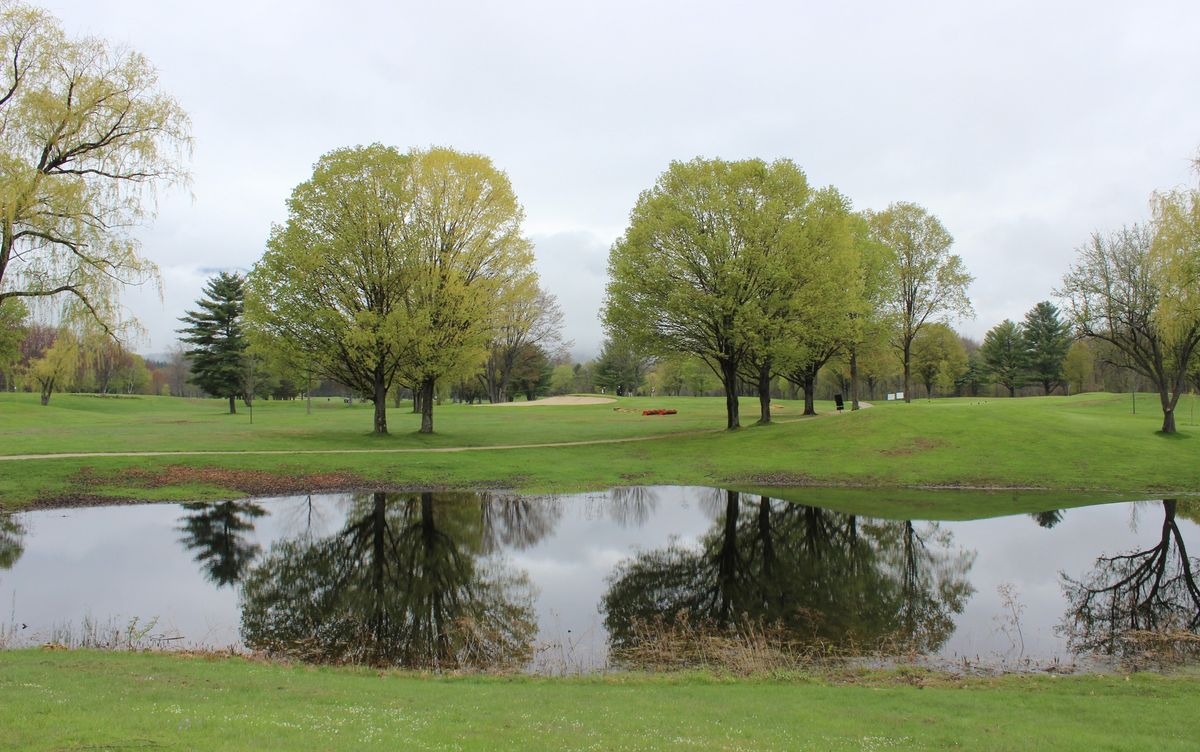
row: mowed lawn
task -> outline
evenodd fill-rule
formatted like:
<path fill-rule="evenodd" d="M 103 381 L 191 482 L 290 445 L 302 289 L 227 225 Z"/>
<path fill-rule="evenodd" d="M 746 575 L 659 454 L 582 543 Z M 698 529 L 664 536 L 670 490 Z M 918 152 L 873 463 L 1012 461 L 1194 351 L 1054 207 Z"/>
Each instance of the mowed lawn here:
<path fill-rule="evenodd" d="M 610 405 L 502 407 L 450 405 L 437 409 L 433 437 L 416 435 L 417 418 L 403 409 L 390 411 L 391 436 L 371 436 L 369 406 L 347 407 L 331 402 L 306 416 L 303 403 L 262 403 L 251 426 L 248 415 L 222 415 L 219 402 L 163 398 L 117 399 L 59 395 L 44 409 L 29 394 L 0 397 L 0 454 L 105 451 L 317 450 L 476 447 L 618 439 L 678 432 L 670 438 L 615 444 L 452 453 L 243 455 L 49 459 L 0 462 L 0 498 L 7 507 L 80 496 L 149 499 L 210 498 L 352 486 L 508 488 L 531 491 L 574 491 L 635 484 L 689 484 L 756 488 L 762 486 L 942 487 L 999 489 L 1014 494 L 1031 488 L 1150 499 L 1200 492 L 1200 429 L 1191 418 L 1189 396 L 1179 405 L 1179 434 L 1164 436 L 1156 432 L 1162 419 L 1153 395 L 1140 394 L 1134 415 L 1130 395 L 1088 394 L 1076 396 L 1011 399 L 944 399 L 911 403 L 877 402 L 872 409 L 839 414 L 822 402 L 817 419 L 800 419 L 801 404 L 782 401 L 775 425 L 755 427 L 756 401 L 743 399 L 744 429 L 725 432 L 722 398 L 627 398 Z M 985 511 L 994 514 L 1087 503 L 1087 496 L 1065 502 L 1016 500 Z M 672 407 L 679 415 L 647 418 L 639 413 L 649 407 Z"/>
<path fill-rule="evenodd" d="M 170 451 L 421 448 L 570 442 L 620 438 L 724 427 L 724 401 L 719 399 L 665 398 L 637 398 L 596 405 L 542 406 L 522 402 L 504 406 L 445 404 L 434 409 L 435 434 L 419 435 L 420 416 L 412 412 L 410 402 L 388 409 L 389 435 L 373 435 L 373 405 L 368 402 L 347 406 L 341 398 L 314 398 L 310 415 L 304 401 L 258 401 L 252 412 L 239 401 L 237 414 L 229 415 L 226 400 L 136 396 L 55 395 L 48 406 L 41 406 L 35 394 L 0 393 L 0 454 L 112 451 Z M 779 416 L 802 414 L 803 403 L 780 402 Z M 675 408 L 679 413 L 671 416 L 643 416 L 640 411 L 651 408 Z M 746 408 L 758 409 L 747 400 Z M 758 412 L 748 416 L 752 424 Z"/>
<path fill-rule="evenodd" d="M 514 677 L 435 677 L 351 669 L 291 667 L 246 661 L 127 653 L 26 651 L 0 653 L 0 747 L 15 749 L 393 750 L 398 749 L 461 750 L 873 750 L 896 749 L 1046 750 L 1193 750 L 1200 730 L 1193 711 L 1200 699 L 1200 683 L 1192 676 L 1017 676 L 967 680 L 917 673 L 831 678 L 735 679 L 698 675 L 622 675 L 573 679 Z"/>

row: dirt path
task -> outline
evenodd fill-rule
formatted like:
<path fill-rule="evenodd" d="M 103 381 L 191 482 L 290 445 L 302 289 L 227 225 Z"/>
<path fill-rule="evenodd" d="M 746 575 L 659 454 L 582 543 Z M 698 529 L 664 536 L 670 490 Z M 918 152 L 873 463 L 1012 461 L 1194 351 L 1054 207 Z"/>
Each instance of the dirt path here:
<path fill-rule="evenodd" d="M 190 450 L 166 451 L 77 452 L 10 455 L 0 455 L 0 462 L 26 460 L 106 458 L 133 457 L 190 457 L 254 455 L 259 456 L 356 454 L 458 453 L 462 452 L 567 447 L 614 444 L 659 440 L 687 436 L 721 433 L 726 429 L 695 429 L 686 431 L 630 437 L 547 443 L 448 447 L 423 447 L 360 449 L 297 449 L 275 450 Z M 774 423 L 786 424 L 829 417 L 847 413 L 828 412 L 808 417 L 801 416 L 788 419 L 773 419 Z M 859 403 L 865 409 L 873 406 L 867 403 Z"/>

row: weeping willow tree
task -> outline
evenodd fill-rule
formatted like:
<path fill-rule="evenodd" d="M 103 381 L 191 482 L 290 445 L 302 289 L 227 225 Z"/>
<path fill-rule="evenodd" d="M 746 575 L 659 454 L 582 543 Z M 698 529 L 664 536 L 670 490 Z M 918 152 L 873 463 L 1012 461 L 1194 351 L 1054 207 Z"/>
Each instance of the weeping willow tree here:
<path fill-rule="evenodd" d="M 117 295 L 125 285 L 157 280 L 157 267 L 139 254 L 139 243 L 128 231 L 151 215 L 145 194 L 157 186 L 187 182 L 182 160 L 190 144 L 190 120 L 176 100 L 159 89 L 157 74 L 150 62 L 137 52 L 117 49 L 100 39 L 67 37 L 53 16 L 24 4 L 0 4 L 0 305 L 12 297 L 63 301 L 66 316 L 79 315 L 114 333 L 122 318 Z"/>

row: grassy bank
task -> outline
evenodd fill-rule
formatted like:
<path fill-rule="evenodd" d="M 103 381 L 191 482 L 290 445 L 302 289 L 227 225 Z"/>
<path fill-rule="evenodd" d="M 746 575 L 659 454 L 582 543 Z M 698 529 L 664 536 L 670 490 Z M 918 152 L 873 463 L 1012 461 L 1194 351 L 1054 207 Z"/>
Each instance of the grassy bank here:
<path fill-rule="evenodd" d="M 416 416 L 392 410 L 390 437 L 369 435 L 369 408 L 331 403 L 307 416 L 303 403 L 263 403 L 250 417 L 221 415 L 219 402 L 162 398 L 116 399 L 60 395 L 45 409 L 30 395 L 0 396 L 0 454 L 106 451 L 273 451 L 317 453 L 67 458 L 0 462 L 0 498 L 10 509 L 45 501 L 115 498 L 156 499 L 210 498 L 365 487 L 501 487 L 540 491 L 568 491 L 624 484 L 696 484 L 752 487 L 769 485 L 938 486 L 1115 493 L 1127 497 L 1157 497 L 1200 490 L 1200 465 L 1187 403 L 1180 407 L 1180 434 L 1168 437 L 1156 433 L 1160 419 L 1150 395 L 1140 395 L 1137 415 L 1131 413 L 1130 395 L 1089 395 L 1064 398 L 952 399 L 906 404 L 884 402 L 858 413 L 834 414 L 828 405 L 819 406 L 825 417 L 798 420 L 800 405 L 782 402 L 778 423 L 730 432 L 697 432 L 722 425 L 722 399 L 623 399 L 613 405 L 557 407 L 446 407 L 438 409 L 438 433 L 431 438 L 415 434 Z M 673 432 L 679 435 L 650 441 L 544 448 L 488 449 L 500 445 L 624 439 Z M 676 417 L 643 417 L 639 410 L 649 406 L 678 408 Z M 406 451 L 457 447 L 472 450 L 459 452 Z M 382 453 L 337 454 L 346 450 L 389 450 Z M 744 400 L 744 413 L 754 415 L 753 400 Z"/>
<path fill-rule="evenodd" d="M 1064 677 L 1044 676 L 962 680 L 913 673 L 865 677 L 725 680 L 711 676 L 687 675 L 549 679 L 489 677 L 419 677 L 398 673 L 271 665 L 240 660 L 119 653 L 21 651 L 0 653 L 0 722 L 6 747 L 25 750 L 158 748 L 222 750 L 455 749 L 721 749 L 792 750 L 885 749 L 1076 750 L 1193 749 L 1198 728 L 1191 709 L 1200 699 L 1200 681 L 1152 675 Z"/>

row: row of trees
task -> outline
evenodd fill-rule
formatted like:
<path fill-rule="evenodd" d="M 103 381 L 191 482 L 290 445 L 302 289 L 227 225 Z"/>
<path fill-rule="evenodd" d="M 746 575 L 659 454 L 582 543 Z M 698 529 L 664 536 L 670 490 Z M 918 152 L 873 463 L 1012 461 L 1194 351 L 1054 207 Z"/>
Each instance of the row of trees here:
<path fill-rule="evenodd" d="M 811 412 L 816 377 L 821 368 L 841 354 L 849 358 L 852 401 L 857 405 L 858 352 L 881 338 L 896 350 L 903 370 L 905 399 L 910 399 L 913 344 L 923 329 L 937 321 L 972 312 L 965 290 L 971 280 L 958 256 L 950 253 L 951 236 L 937 219 L 915 203 L 895 203 L 882 212 L 853 213 L 849 201 L 834 188 L 812 189 L 802 171 L 791 162 L 697 160 L 673 163 L 638 200 L 625 233 L 611 250 L 606 304 L 602 316 L 611 339 L 644 354 L 666 359 L 692 356 L 707 364 L 719 379 L 727 398 L 727 428 L 738 428 L 738 383 L 745 380 L 758 385 L 761 424 L 770 421 L 770 389 L 774 378 L 784 377 L 805 389 L 806 413 Z"/>

